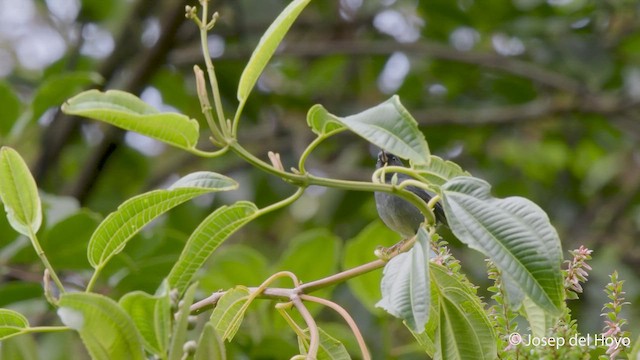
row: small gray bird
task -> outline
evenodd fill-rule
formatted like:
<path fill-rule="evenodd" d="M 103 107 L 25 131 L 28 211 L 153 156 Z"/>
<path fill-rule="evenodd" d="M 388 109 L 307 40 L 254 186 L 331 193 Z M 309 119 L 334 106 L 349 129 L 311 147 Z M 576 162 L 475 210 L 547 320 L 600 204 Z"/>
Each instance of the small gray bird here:
<path fill-rule="evenodd" d="M 420 225 L 424 221 L 424 217 L 418 208 L 406 200 L 394 195 L 383 192 L 375 192 L 376 207 L 380 217 L 389 228 L 397 232 L 406 238 L 413 237 L 416 233 Z M 382 150 L 378 155 L 376 168 L 380 168 L 386 165 L 391 166 L 404 166 L 403 162 L 396 156 Z M 406 189 L 417 195 L 428 204 L 433 195 L 422 189 L 414 186 L 408 186 Z M 408 175 L 400 173 L 392 173 L 390 172 L 385 174 L 385 183 L 391 183 L 392 177 L 396 175 L 398 184 L 407 179 L 412 179 Z M 437 221 L 446 225 L 447 223 L 444 212 L 440 203 L 435 203 L 434 212 Z"/>

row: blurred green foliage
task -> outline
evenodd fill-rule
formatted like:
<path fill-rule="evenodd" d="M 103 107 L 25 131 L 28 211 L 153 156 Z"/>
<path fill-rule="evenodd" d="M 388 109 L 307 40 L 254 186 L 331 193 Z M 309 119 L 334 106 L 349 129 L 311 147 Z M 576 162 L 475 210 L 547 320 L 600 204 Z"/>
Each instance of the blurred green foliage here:
<path fill-rule="evenodd" d="M 600 315 L 609 274 L 618 269 L 630 302 L 640 302 L 640 76 L 640 4 L 630 0 L 595 2 L 577 0 L 423 1 L 312 1 L 289 33 L 247 103 L 239 133 L 241 141 L 257 156 L 266 160 L 267 151 L 279 152 L 286 168 L 296 165 L 295 161 L 313 136 L 305 124 L 305 112 L 317 102 L 336 115 L 354 114 L 397 94 L 421 125 L 433 154 L 456 161 L 473 174 L 491 181 L 496 196 L 522 195 L 542 206 L 559 232 L 565 251 L 583 244 L 594 250 L 591 275 L 581 299 L 569 303 L 583 333 L 596 333 L 604 327 Z M 0 2 L 8 14 L 25 14 L 23 28 L 46 27 L 63 39 L 62 55 L 37 68 L 25 66 L 20 43 L 52 49 L 55 43 L 29 43 L 10 29 L 0 28 L 0 144 L 13 146 L 28 160 L 41 190 L 45 194 L 46 220 L 39 233 L 44 249 L 67 282 L 86 283 L 90 268 L 85 256 L 86 243 L 100 219 L 130 197 L 150 189 L 164 187 L 186 173 L 205 169 L 232 176 L 241 188 L 181 205 L 135 237 L 107 268 L 97 291 L 110 289 L 113 299 L 135 289 L 152 293 L 167 274 L 192 230 L 215 208 L 243 198 L 265 206 L 290 194 L 293 189 L 278 179 L 260 173 L 232 155 L 206 161 L 137 136 L 116 131 L 102 124 L 66 117 L 57 110 L 62 101 L 88 86 L 121 89 L 139 94 L 155 107 L 174 108 L 205 125 L 196 97 L 192 66 L 202 63 L 199 42 L 193 25 L 182 21 L 185 1 L 79 1 L 76 9 L 47 2 L 22 0 L 24 9 L 9 1 Z M 388 245 L 398 240 L 379 224 L 372 195 L 311 187 L 295 205 L 259 219 L 242 229 L 211 258 L 202 272 L 198 297 L 239 283 L 255 287 L 277 269 L 293 268 L 304 282 L 374 258 L 372 252 L 376 245 Z M 222 15 L 209 38 L 224 104 L 235 108 L 238 78 L 261 34 L 288 1 L 245 0 L 241 1 L 212 1 L 211 7 Z M 26 240 L 14 232 L 0 215 L 0 305 L 27 313 L 32 324 L 52 322 L 40 289 L 42 267 Z M 374 353 L 405 359 L 423 358 L 419 352 L 405 346 L 415 341 L 402 325 L 372 307 L 379 297 L 375 273 L 335 288 L 330 295 L 353 313 Z M 307 165 L 311 172 L 346 179 L 369 180 L 377 150 L 352 134 L 344 133 L 324 143 Z M 230 346 L 230 359 L 242 352 L 253 359 L 279 358 L 296 350 L 294 334 L 273 331 L 277 316 L 263 303 L 253 305 L 241 332 Z M 21 336 L 2 343 L 0 358 L 68 359 L 70 348 L 75 358 L 88 357 L 73 334 L 47 334 L 40 337 Z M 489 282 L 480 255 L 453 242 L 453 251 L 482 295 Z M 332 334 L 349 333 L 333 313 L 321 311 L 322 327 Z M 640 307 L 630 305 L 623 312 L 634 335 L 640 331 Z M 110 38 L 114 48 L 99 57 L 91 48 L 108 49 Z M 351 338 L 341 338 L 352 354 L 357 352 Z M 64 202 L 64 194 L 75 197 L 80 203 Z"/>

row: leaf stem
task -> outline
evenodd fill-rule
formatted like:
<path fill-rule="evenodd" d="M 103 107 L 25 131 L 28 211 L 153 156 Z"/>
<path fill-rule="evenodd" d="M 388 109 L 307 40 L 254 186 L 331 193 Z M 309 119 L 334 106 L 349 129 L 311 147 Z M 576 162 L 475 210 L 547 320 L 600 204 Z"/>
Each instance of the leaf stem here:
<path fill-rule="evenodd" d="M 307 359 L 316 359 L 319 347 L 319 330 L 315 321 L 315 320 L 307 308 L 304 304 L 299 296 L 293 296 L 291 300 L 293 304 L 306 322 L 309 329 L 310 339 L 309 350 L 307 354 Z"/>
<path fill-rule="evenodd" d="M 223 136 L 227 139 L 234 136 L 228 128 L 222 105 L 218 84 L 208 46 L 208 40 L 207 33 L 214 25 L 218 16 L 218 12 L 214 13 L 210 22 L 208 19 L 208 1 L 202 1 L 202 20 L 199 26 L 200 31 L 201 45 L 206 66 L 213 97 L 214 105 L 218 119 L 218 124 L 222 131 Z"/>
<path fill-rule="evenodd" d="M 68 326 L 40 326 L 38 327 L 30 327 L 22 329 L 18 332 L 13 333 L 9 335 L 3 336 L 2 339 L 5 340 L 17 336 L 26 334 L 37 333 L 59 332 L 71 330 Z"/>
<path fill-rule="evenodd" d="M 28 235 L 35 250 L 38 256 L 45 267 L 48 271 L 51 277 L 61 293 L 65 293 L 65 289 L 57 274 L 50 263 L 45 253 L 39 243 L 37 236 L 30 227 L 29 229 Z"/>
<path fill-rule="evenodd" d="M 189 152 L 195 155 L 206 158 L 214 158 L 220 156 L 224 154 L 229 150 L 229 146 L 223 146 L 221 149 L 211 152 L 201 150 L 194 148 L 188 149 Z"/>
<path fill-rule="evenodd" d="M 253 214 L 254 218 L 276 210 L 281 208 L 287 206 L 295 201 L 304 193 L 305 187 L 299 187 L 294 194 L 280 201 L 260 209 Z"/>
<path fill-rule="evenodd" d="M 93 288 L 96 282 L 101 271 L 101 267 L 97 267 L 94 271 L 87 286 L 85 290 L 85 292 L 90 293 Z"/>
<path fill-rule="evenodd" d="M 335 179 L 318 177 L 308 173 L 300 174 L 285 171 L 278 169 L 253 155 L 249 152 L 234 139 L 232 138 L 228 144 L 229 148 L 246 161 L 252 165 L 266 172 L 277 176 L 292 184 L 305 188 L 311 185 L 316 185 L 347 190 L 381 192 L 392 193 L 412 203 L 432 222 L 435 220 L 435 216 L 422 199 L 415 194 L 409 191 L 390 184 Z"/>
<path fill-rule="evenodd" d="M 315 148 L 323 141 L 332 136 L 347 129 L 345 128 L 340 128 L 329 132 L 318 135 L 307 147 L 303 152 L 300 157 L 299 164 L 299 170 L 302 174 L 306 173 L 305 164 L 308 157 Z"/>

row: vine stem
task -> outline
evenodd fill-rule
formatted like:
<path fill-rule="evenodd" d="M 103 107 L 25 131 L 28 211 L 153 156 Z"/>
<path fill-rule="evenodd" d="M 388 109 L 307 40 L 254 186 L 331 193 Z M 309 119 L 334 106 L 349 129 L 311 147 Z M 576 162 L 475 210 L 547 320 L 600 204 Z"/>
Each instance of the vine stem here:
<path fill-rule="evenodd" d="M 309 329 L 310 339 L 309 350 L 306 357 L 309 360 L 316 359 L 320 343 L 319 338 L 319 330 L 314 318 L 313 317 L 298 295 L 292 295 L 291 301 L 298 311 L 301 314 Z"/>
<path fill-rule="evenodd" d="M 351 329 L 355 336 L 361 351 L 364 360 L 370 360 L 371 356 L 365 343 L 362 335 L 357 325 L 353 319 L 346 310 L 336 303 L 325 299 L 313 296 L 303 294 L 299 296 L 302 300 L 315 302 L 328 307 L 332 309 L 342 316 L 347 323 Z"/>
<path fill-rule="evenodd" d="M 373 261 L 315 281 L 299 285 L 292 288 L 270 288 L 250 287 L 248 288 L 251 293 L 259 292 L 258 298 L 268 298 L 286 300 L 291 300 L 292 296 L 300 294 L 307 294 L 318 290 L 327 287 L 343 282 L 347 280 L 375 270 L 385 266 L 386 261 L 381 259 L 377 259 Z M 190 309 L 191 312 L 198 313 L 216 304 L 219 299 L 227 292 L 221 291 L 212 294 L 208 297 L 193 304 Z M 398 255 L 394 254 L 388 260 Z"/>
<path fill-rule="evenodd" d="M 208 0 L 202 0 L 201 3 L 203 11 L 201 24 L 199 24 L 201 42 L 201 46 L 203 51 L 203 55 L 205 62 L 210 85 L 212 90 L 214 105 L 218 119 L 218 124 L 220 127 L 225 138 L 232 137 L 228 128 L 224 114 L 216 75 L 215 74 L 213 62 L 212 62 L 208 46 L 208 39 L 207 32 L 214 26 L 218 16 L 217 12 L 213 14 L 212 19 L 208 21 Z"/>
<path fill-rule="evenodd" d="M 59 332 L 71 330 L 68 326 L 37 326 L 35 327 L 30 327 L 22 329 L 19 331 L 3 337 L 3 340 L 16 336 L 21 335 L 33 333 L 38 333 Z"/>
<path fill-rule="evenodd" d="M 318 135 L 307 147 L 303 152 L 300 157 L 299 164 L 299 170 L 302 174 L 306 173 L 305 164 L 308 157 L 315 148 L 322 142 L 332 136 L 336 134 L 346 130 L 346 128 L 340 128 L 329 132 Z"/>
<path fill-rule="evenodd" d="M 28 235 L 35 250 L 38 256 L 45 267 L 48 271 L 51 277 L 61 293 L 65 293 L 65 289 L 57 274 L 50 263 L 45 253 L 40 244 L 36 235 L 31 228 L 29 228 Z"/>

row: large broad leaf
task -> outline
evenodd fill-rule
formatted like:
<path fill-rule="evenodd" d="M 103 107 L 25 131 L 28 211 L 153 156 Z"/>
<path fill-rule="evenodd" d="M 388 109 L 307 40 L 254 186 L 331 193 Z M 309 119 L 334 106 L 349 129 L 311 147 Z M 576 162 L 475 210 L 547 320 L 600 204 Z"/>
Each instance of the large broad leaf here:
<path fill-rule="evenodd" d="M 384 269 L 381 285 L 382 299 L 375 305 L 384 309 L 392 315 L 404 320 L 409 328 L 418 333 L 423 332 L 429 316 L 430 300 L 430 286 L 428 262 L 430 247 L 430 237 L 424 228 L 420 227 L 417 234 L 417 241 L 409 252 L 400 254 L 389 261 Z"/>
<path fill-rule="evenodd" d="M 342 266 L 345 270 L 351 268 L 358 266 L 376 259 L 374 252 L 378 246 L 390 246 L 399 240 L 399 236 L 378 220 L 370 224 L 365 228 L 354 238 L 346 241 Z M 381 298 L 380 285 L 383 274 L 379 271 L 373 271 L 368 273 L 361 275 L 347 281 L 347 285 L 359 301 L 372 312 L 381 312 L 375 306 L 376 302 Z"/>
<path fill-rule="evenodd" d="M 142 342 L 139 333 L 136 329 L 132 320 L 127 314 L 115 301 L 102 295 L 91 293 L 65 293 L 60 297 L 58 314 L 64 324 L 78 332 L 91 357 L 98 360 L 125 359 L 141 360 L 145 359 Z"/>
<path fill-rule="evenodd" d="M 229 290 L 220 298 L 215 307 L 210 318 L 210 322 L 214 327 L 216 332 L 220 335 L 221 339 L 231 341 L 240 327 L 247 308 L 246 304 L 248 300 L 250 293 L 246 287 L 240 286 Z"/>
<path fill-rule="evenodd" d="M 2 340 L 10 337 L 19 334 L 26 329 L 30 327 L 27 319 L 21 314 L 11 310 L 7 309 L 0 309 L 0 340 Z"/>
<path fill-rule="evenodd" d="M 284 9 L 263 35 L 251 56 L 240 78 L 237 96 L 240 103 L 244 103 L 247 99 L 255 84 L 280 43 L 297 17 L 311 0 L 294 0 Z"/>
<path fill-rule="evenodd" d="M 497 357 L 496 338 L 493 327 L 474 289 L 467 283 L 460 280 L 453 275 L 443 266 L 431 263 L 430 268 L 433 282 L 439 304 L 437 318 L 439 322 L 435 329 L 435 337 L 434 341 L 435 349 L 434 359 L 493 359 Z"/>
<path fill-rule="evenodd" d="M 146 225 L 160 215 L 176 206 L 202 194 L 218 191 L 224 191 L 236 188 L 238 184 L 232 179 L 214 172 L 196 172 L 183 177 L 166 190 L 156 190 L 132 198 L 123 203 L 117 210 L 109 215 L 98 227 L 90 239 L 88 249 L 88 260 L 94 268 L 101 268 L 114 256 L 122 251 L 128 241 Z"/>
<path fill-rule="evenodd" d="M 79 72 L 71 72 L 53 75 L 47 78 L 37 89 L 31 105 L 32 111 L 32 121 L 39 119 L 46 110 L 52 107 L 57 107 L 67 99 L 90 85 L 102 83 L 103 79 L 99 73 L 87 72 L 77 71 Z"/>
<path fill-rule="evenodd" d="M 431 155 L 429 164 L 415 166 L 415 168 L 421 176 L 427 180 L 432 184 L 440 186 L 447 182 L 449 180 L 459 176 L 470 176 L 470 174 L 462 169 L 459 165 L 451 161 L 445 160 L 437 156 Z"/>
<path fill-rule="evenodd" d="M 329 114 L 323 117 L 330 117 L 331 121 L 338 121 L 355 133 L 377 146 L 402 158 L 411 160 L 416 165 L 428 165 L 431 159 L 429 148 L 423 133 L 419 130 L 417 122 L 400 102 L 399 97 L 395 95 L 388 100 L 378 105 L 357 114 L 345 117 L 339 117 Z M 330 126 L 329 120 L 319 121 L 315 120 L 309 124 L 318 132 L 317 126 Z"/>
<path fill-rule="evenodd" d="M 504 276 L 508 276 L 529 298 L 546 311 L 556 314 L 560 313 L 564 297 L 561 269 L 562 255 L 560 242 L 557 234 L 544 211 L 527 199 L 516 197 L 498 199 L 490 196 L 490 185 L 483 180 L 469 177 L 459 177 L 451 180 L 442 187 L 444 209 L 451 229 L 458 239 L 489 257 L 493 261 Z"/>
<path fill-rule="evenodd" d="M 557 321 L 557 318 L 547 313 L 541 308 L 528 298 L 525 298 L 522 304 L 522 312 L 524 312 L 526 318 L 529 323 L 532 335 L 532 336 L 540 338 L 548 336 L 547 330 L 554 326 Z"/>
<path fill-rule="evenodd" d="M 241 227 L 254 218 L 254 216 L 258 209 L 253 203 L 245 201 L 240 201 L 230 206 L 224 206 L 219 208 L 206 218 L 201 223 L 192 234 L 186 244 L 178 260 L 172 269 L 168 277 L 169 284 L 172 289 L 176 287 L 181 294 L 185 290 L 188 284 L 193 278 L 196 272 L 204 263 L 219 245 Z"/>
<path fill-rule="evenodd" d="M 171 316 L 170 300 L 167 293 L 155 296 L 139 291 L 134 291 L 123 296 L 119 301 L 120 306 L 128 313 L 141 335 L 145 348 L 152 353 L 158 355 L 166 353 L 169 343 Z"/>
<path fill-rule="evenodd" d="M 36 184 L 26 164 L 19 154 L 11 148 L 7 146 L 0 148 L 0 200 L 2 200 L 9 222 L 14 229 L 20 233 L 28 236 L 37 232 L 41 225 L 42 219 L 41 203 Z"/>
<path fill-rule="evenodd" d="M 196 351 L 194 355 L 194 360 L 226 360 L 226 351 L 222 340 L 215 330 L 215 328 L 211 322 L 205 324 L 204 328 L 201 334 Z"/>
<path fill-rule="evenodd" d="M 106 92 L 102 92 L 95 90 L 88 90 L 70 99 L 62 105 L 62 111 L 67 114 L 82 116 L 93 119 L 103 121 L 123 129 L 139 133 L 179 148 L 190 150 L 195 149 L 199 135 L 199 126 L 197 121 L 179 113 L 161 113 L 132 94 L 116 90 L 110 90 Z"/>
<path fill-rule="evenodd" d="M 348 360 L 352 359 L 345 347 L 340 341 L 331 336 L 321 328 L 318 328 L 320 341 L 317 355 L 314 359 L 321 360 Z M 310 342 L 310 333 L 308 328 L 303 331 L 304 336 L 298 336 L 298 343 L 301 354 L 308 354 Z"/>

